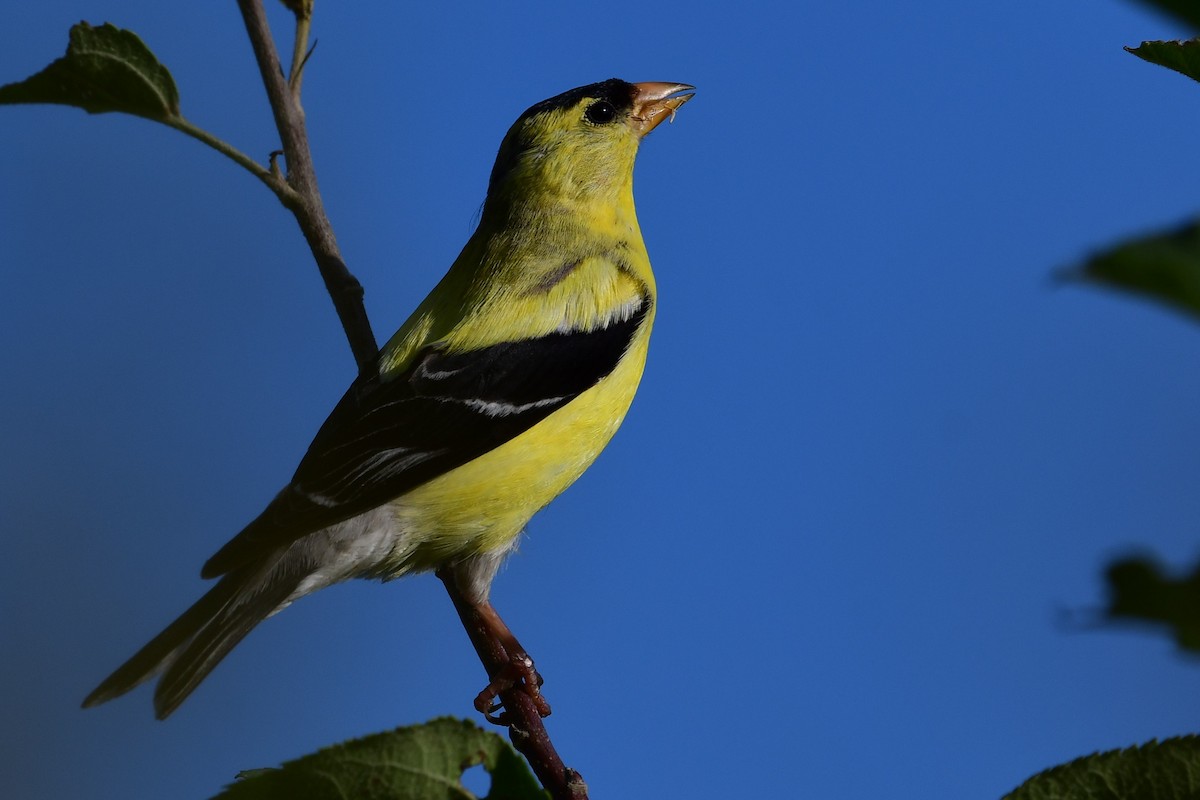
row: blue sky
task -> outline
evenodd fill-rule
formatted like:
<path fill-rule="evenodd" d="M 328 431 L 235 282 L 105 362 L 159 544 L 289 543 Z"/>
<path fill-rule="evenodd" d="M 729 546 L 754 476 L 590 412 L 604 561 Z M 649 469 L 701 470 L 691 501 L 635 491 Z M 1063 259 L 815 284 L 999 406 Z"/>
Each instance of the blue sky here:
<path fill-rule="evenodd" d="M 386 337 L 439 278 L 471 231 L 500 136 L 526 106 L 570 87 L 614 76 L 695 83 L 698 97 L 644 143 L 635 180 L 639 215 L 660 283 L 660 309 L 647 375 L 625 427 L 589 474 L 532 523 L 526 542 L 496 582 L 493 599 L 546 675 L 552 736 L 598 797 L 997 797 L 1040 769 L 1082 754 L 1197 730 L 1199 667 L 1150 634 L 1065 629 L 1059 612 L 1100 606 L 1105 561 L 1143 546 L 1182 566 L 1197 557 L 1200 329 L 1164 309 L 1088 288 L 1054 286 L 1049 276 L 1096 248 L 1196 212 L 1194 160 L 1200 86 L 1124 53 L 1121 46 L 1187 32 L 1129 2 L 689 4 L 612 3 L 481 8 L 319 3 L 304 98 L 322 191 L 348 263 L 364 284 L 377 335 Z M 281 487 L 355 368 L 302 237 L 272 195 L 232 163 L 174 132 L 141 120 L 54 107 L 0 108 L 0 392 L 0 528 L 7 554 L 0 562 L 0 784 L 20 798 L 209 797 L 243 768 L 271 765 L 332 742 L 446 714 L 468 716 L 484 675 L 436 579 L 335 586 L 259 627 L 168 722 L 154 721 L 148 688 L 87 713 L 77 707 L 87 691 L 204 591 L 198 567 Z M 185 115 L 261 159 L 277 141 L 234 3 L 183 13 L 175 3 L 61 0 L 9 9 L 0 38 L 0 82 L 21 79 L 63 53 L 71 23 L 109 21 L 138 32 L 176 75 Z"/>

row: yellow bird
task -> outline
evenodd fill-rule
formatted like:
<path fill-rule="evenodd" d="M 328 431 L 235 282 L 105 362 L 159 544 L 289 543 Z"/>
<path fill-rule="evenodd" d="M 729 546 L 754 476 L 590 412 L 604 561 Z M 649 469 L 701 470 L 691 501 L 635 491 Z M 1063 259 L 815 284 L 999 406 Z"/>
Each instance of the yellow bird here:
<path fill-rule="evenodd" d="M 448 575 L 503 648 L 532 695 L 537 692 L 532 663 L 488 602 L 490 584 L 532 516 L 578 479 L 612 438 L 630 405 L 643 371 L 656 303 L 655 283 L 635 212 L 631 180 L 639 141 L 692 97 L 693 87 L 675 83 L 631 83 L 614 78 L 566 92 L 530 107 L 510 128 L 499 149 L 478 227 L 445 276 L 380 352 L 377 377 L 356 380 L 318 432 L 291 480 L 258 517 L 207 561 L 200 574 L 220 582 L 95 689 L 83 702 L 86 707 L 105 702 L 162 673 L 154 697 L 157 717 L 167 717 L 253 627 L 304 595 L 349 578 L 391 579 L 431 569 Z"/>

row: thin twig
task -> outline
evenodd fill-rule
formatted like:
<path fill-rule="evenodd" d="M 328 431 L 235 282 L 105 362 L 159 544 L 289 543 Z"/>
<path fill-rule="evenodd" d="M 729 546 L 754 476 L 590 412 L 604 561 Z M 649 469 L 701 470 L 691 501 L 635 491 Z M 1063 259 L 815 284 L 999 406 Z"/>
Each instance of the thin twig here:
<path fill-rule="evenodd" d="M 279 174 L 277 170 L 265 168 L 260 164 L 228 143 L 220 139 L 181 116 L 165 118 L 164 123 L 198 140 L 220 152 L 256 176 L 289 207 L 299 202 L 299 197 Z"/>
<path fill-rule="evenodd" d="M 504 720 L 514 747 L 525 757 L 536 776 L 554 800 L 588 800 L 587 787 L 579 773 L 565 766 L 554 748 L 533 700 L 518 684 L 499 693 L 504 709 Z M 438 572 L 473 645 L 491 680 L 508 664 L 508 656 L 490 635 L 469 601 L 461 593 L 449 570 Z"/>
<path fill-rule="evenodd" d="M 285 79 L 260 0 L 238 0 L 279 131 L 287 166 L 286 191 L 275 190 L 294 214 L 314 255 L 363 377 L 375 376 L 378 348 L 362 303 L 362 287 L 344 265 L 319 194 L 299 98 L 302 75 L 306 59 L 311 3 L 304 3 L 307 13 L 297 12 L 297 27 L 290 80 Z M 513 746 L 524 755 L 539 780 L 555 800 L 587 800 L 587 788 L 579 773 L 563 765 L 546 731 L 533 700 L 518 684 L 499 693 Z M 488 634 L 478 614 L 457 589 L 454 579 L 439 575 L 490 678 L 498 674 L 508 662 L 508 656 Z M 269 185 L 280 178 L 274 153 L 267 171 L 258 166 L 254 173 Z M 193 130 L 181 128 L 191 135 L 197 135 Z"/>
<path fill-rule="evenodd" d="M 308 42 L 311 25 L 312 3 L 303 3 L 295 9 L 296 23 L 292 62 L 288 77 L 288 81 L 293 101 L 302 116 L 303 110 L 300 100 L 303 69 L 311 53 Z"/>
<path fill-rule="evenodd" d="M 282 73 L 279 58 L 267 22 L 261 0 L 238 0 L 281 139 L 287 166 L 287 183 L 296 194 L 296 203 L 289 205 L 309 245 L 342 324 L 361 375 L 367 377 L 375 375 L 378 347 L 362 302 L 363 287 L 349 271 L 341 257 L 333 231 L 319 194 L 303 116 Z"/>

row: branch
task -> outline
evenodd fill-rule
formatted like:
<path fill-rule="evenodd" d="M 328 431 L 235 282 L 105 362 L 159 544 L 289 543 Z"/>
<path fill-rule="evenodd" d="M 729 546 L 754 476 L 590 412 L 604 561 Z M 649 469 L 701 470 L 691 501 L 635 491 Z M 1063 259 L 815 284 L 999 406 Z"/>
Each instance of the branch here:
<path fill-rule="evenodd" d="M 367 377 L 375 374 L 378 347 L 362 302 L 363 288 L 344 263 L 319 193 L 303 116 L 296 99 L 284 78 L 279 59 L 266 19 L 261 0 L 238 0 L 281 139 L 287 167 L 287 183 L 296 195 L 294 201 L 289 205 L 310 247 L 341 322 L 361 375 Z"/>
<path fill-rule="evenodd" d="M 293 58 L 288 77 L 288 82 L 294 103 L 302 116 L 303 110 L 300 101 L 301 85 L 303 74 L 303 69 L 311 52 L 308 43 L 313 5 L 313 0 L 298 0 L 286 3 L 296 16 L 296 27 L 293 48 Z"/>
<path fill-rule="evenodd" d="M 578 772 L 565 766 L 556 751 L 529 694 L 518 683 L 499 693 L 504 709 L 501 721 L 507 726 L 512 744 L 526 759 L 536 776 L 554 800 L 588 800 L 587 786 Z M 508 656 L 496 640 L 488 634 L 486 627 L 472 606 L 460 592 L 450 570 L 437 572 L 444 585 L 490 679 L 499 674 L 508 665 Z"/>
<path fill-rule="evenodd" d="M 182 116 L 172 116 L 164 119 L 163 123 L 201 142 L 226 156 L 250 172 L 267 186 L 286 206 L 299 202 L 299 197 L 283 179 L 231 145 L 192 123 Z"/>
<path fill-rule="evenodd" d="M 361 377 L 373 377 L 376 373 L 377 345 L 362 303 L 363 289 L 344 264 L 318 190 L 299 97 L 303 70 L 308 53 L 307 48 L 312 0 L 284 1 L 296 13 L 297 25 L 290 79 L 285 79 L 260 0 L 238 0 L 279 131 L 287 164 L 286 192 L 278 192 L 295 217 L 314 255 L 357 362 Z M 547 733 L 534 701 L 519 682 L 499 693 L 504 709 L 502 718 L 514 746 L 524 757 L 553 800 L 587 800 L 587 788 L 578 772 L 564 766 Z M 491 635 L 474 607 L 461 595 L 452 577 L 439 572 L 464 626 L 490 678 L 497 676 L 509 664 L 509 656 Z M 266 175 L 255 173 L 268 184 L 279 176 L 272 157 L 272 168 Z"/>

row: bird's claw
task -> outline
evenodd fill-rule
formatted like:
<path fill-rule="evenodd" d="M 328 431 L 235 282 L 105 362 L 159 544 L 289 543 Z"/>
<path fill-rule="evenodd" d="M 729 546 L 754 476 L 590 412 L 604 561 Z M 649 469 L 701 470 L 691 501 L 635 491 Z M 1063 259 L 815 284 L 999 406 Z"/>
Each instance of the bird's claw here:
<path fill-rule="evenodd" d="M 500 694 L 514 687 L 519 687 L 531 700 L 539 716 L 546 717 L 551 714 L 551 707 L 540 692 L 540 687 L 544 684 L 544 680 L 534 667 L 534 661 L 525 653 L 515 653 L 510 660 L 491 680 L 487 687 L 477 695 L 473 705 L 491 723 L 503 726 L 508 724 L 508 712 L 495 713 L 503 708 L 503 703 L 497 699 Z"/>

